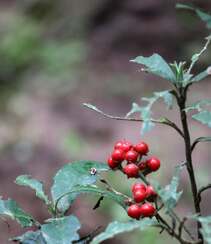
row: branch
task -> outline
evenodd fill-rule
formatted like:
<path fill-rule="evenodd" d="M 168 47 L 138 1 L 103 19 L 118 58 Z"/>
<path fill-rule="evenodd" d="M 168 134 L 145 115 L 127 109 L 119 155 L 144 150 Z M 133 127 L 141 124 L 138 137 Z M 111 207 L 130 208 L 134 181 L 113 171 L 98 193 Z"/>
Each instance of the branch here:
<path fill-rule="evenodd" d="M 196 145 L 200 142 L 211 142 L 211 137 L 200 137 L 196 139 L 195 140 L 192 145 L 191 148 L 192 153 Z"/>
<path fill-rule="evenodd" d="M 126 117 L 114 116 L 103 112 L 103 111 L 92 105 L 91 104 L 83 103 L 83 106 L 102 115 L 106 118 L 110 118 L 111 119 L 124 121 L 139 122 L 144 122 L 144 120 L 143 119 L 139 119 Z M 183 137 L 184 137 L 183 133 L 175 123 L 166 118 L 162 118 L 160 119 L 150 119 L 151 122 L 154 123 L 167 125 L 173 128 Z"/>
<path fill-rule="evenodd" d="M 205 192 L 203 191 L 207 190 L 211 188 L 211 184 L 208 184 L 208 185 L 200 188 L 198 192 L 198 199 L 199 203 L 201 200 L 201 196 L 202 192 Z"/>

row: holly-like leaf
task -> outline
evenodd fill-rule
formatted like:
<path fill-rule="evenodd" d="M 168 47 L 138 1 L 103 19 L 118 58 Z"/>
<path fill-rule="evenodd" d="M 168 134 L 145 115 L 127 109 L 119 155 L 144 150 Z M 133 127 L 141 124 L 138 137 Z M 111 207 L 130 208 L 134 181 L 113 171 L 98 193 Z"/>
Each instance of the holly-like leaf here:
<path fill-rule="evenodd" d="M 205 125 L 206 125 L 211 128 L 211 112 L 207 111 L 203 111 L 201 112 L 200 112 L 196 114 L 193 115 L 192 118 L 200 122 Z"/>
<path fill-rule="evenodd" d="M 112 238 L 117 235 L 123 233 L 132 231 L 138 229 L 142 231 L 143 230 L 150 226 L 158 224 L 157 223 L 157 221 L 153 218 L 151 219 L 147 218 L 146 218 L 139 221 L 133 220 L 126 222 L 121 222 L 115 221 L 109 224 L 105 230 L 105 231 L 101 233 L 97 236 L 91 241 L 91 244 L 98 244 L 104 241 L 105 240 Z"/>
<path fill-rule="evenodd" d="M 72 215 L 73 216 L 61 217 L 63 218 L 49 219 L 47 223 L 41 226 L 41 231 L 44 238 L 46 242 L 46 244 L 69 244 L 73 242 L 74 241 L 79 239 L 79 237 L 78 233 L 77 233 L 81 226 L 79 221 L 76 217 Z"/>
<path fill-rule="evenodd" d="M 211 216 L 204 217 L 196 216 L 195 216 L 192 218 L 196 219 L 201 222 L 202 228 L 200 229 L 200 233 L 201 232 L 203 237 L 207 244 L 211 244 Z"/>
<path fill-rule="evenodd" d="M 27 186 L 34 190 L 36 192 L 36 196 L 42 200 L 47 204 L 49 204 L 49 201 L 47 196 L 44 192 L 43 188 L 43 184 L 39 181 L 35 179 L 31 178 L 31 176 L 27 175 L 22 175 L 17 177 L 15 183 L 22 186 Z"/>
<path fill-rule="evenodd" d="M 55 208 L 56 207 L 59 206 L 60 200 L 61 202 L 63 198 L 68 196 L 71 200 L 71 195 L 75 196 L 76 192 L 78 194 L 86 193 L 87 194 L 92 194 L 105 197 L 110 199 L 116 202 L 120 205 L 125 209 L 126 209 L 127 205 L 128 204 L 126 204 L 129 199 L 126 195 L 120 194 L 112 191 L 106 190 L 100 188 L 95 185 L 88 185 L 86 186 L 77 186 L 73 187 L 71 191 L 66 193 L 59 198 L 57 199 Z"/>
<path fill-rule="evenodd" d="M 175 171 L 171 181 L 170 184 L 163 188 L 163 187 L 159 186 L 161 185 L 157 182 L 153 181 L 152 184 L 154 186 L 155 190 L 157 193 L 161 198 L 167 210 L 167 212 L 174 208 L 182 194 L 182 191 L 178 192 L 177 192 L 179 184 L 180 177 L 180 173 L 183 168 L 183 166 L 177 166 L 176 168 L 175 166 Z"/>
<path fill-rule="evenodd" d="M 24 244 L 47 244 L 43 236 L 41 231 L 37 231 L 33 232 L 34 231 L 29 231 L 20 236 L 10 239 L 11 241 L 15 241 Z"/>
<path fill-rule="evenodd" d="M 156 92 L 153 93 L 153 96 L 148 98 L 144 97 L 141 100 L 146 102 L 146 105 L 144 106 L 140 106 L 136 103 L 133 103 L 132 105 L 132 109 L 127 113 L 126 117 L 128 117 L 135 113 L 140 113 L 140 117 L 143 121 L 141 131 L 142 136 L 145 133 L 150 131 L 155 125 L 152 118 L 152 112 L 151 110 L 154 103 L 160 98 L 162 98 L 166 104 L 168 108 L 171 108 L 173 104 L 173 97 L 171 93 L 167 90 L 166 91 Z"/>
<path fill-rule="evenodd" d="M 195 83 L 200 81 L 206 78 L 210 75 L 211 75 L 211 67 L 208 67 L 207 69 L 195 76 L 190 80 L 191 83 Z"/>
<path fill-rule="evenodd" d="M 172 70 L 168 64 L 161 56 L 157 54 L 153 54 L 153 55 L 149 57 L 146 57 L 140 56 L 130 61 L 133 62 L 144 65 L 147 68 L 143 69 L 148 72 L 161 77 L 174 83 L 176 83 L 176 79 L 175 75 Z"/>
<path fill-rule="evenodd" d="M 176 7 L 179 8 L 190 10 L 194 11 L 201 20 L 205 22 L 208 29 L 211 29 L 211 14 L 209 14 L 204 11 L 200 10 L 200 9 L 195 7 L 191 4 L 177 4 Z"/>
<path fill-rule="evenodd" d="M 0 199 L 0 215 L 2 215 L 10 218 L 17 221 L 22 227 L 28 227 L 33 226 L 36 222 L 31 215 L 23 211 L 14 200 L 8 199 L 9 200 L 4 200 Z"/>
<path fill-rule="evenodd" d="M 203 99 L 205 100 L 201 100 L 196 102 L 189 106 L 185 108 L 185 111 L 188 112 L 193 110 L 197 110 L 199 112 L 203 110 L 202 106 L 211 105 L 211 99 Z"/>
<path fill-rule="evenodd" d="M 99 177 L 99 173 L 103 171 L 107 171 L 109 169 L 106 163 L 103 163 L 91 161 L 78 161 L 67 164 L 58 171 L 54 177 L 54 182 L 52 187 L 51 190 L 53 201 L 55 203 L 59 197 L 69 192 L 73 189 L 73 187 L 80 185 L 81 186 L 85 185 L 94 184 L 98 178 Z M 68 209 L 71 203 L 77 195 L 78 194 L 71 194 L 71 196 L 66 195 L 68 196 L 62 198 L 62 199 L 59 203 L 58 207 L 60 211 L 64 211 Z"/>

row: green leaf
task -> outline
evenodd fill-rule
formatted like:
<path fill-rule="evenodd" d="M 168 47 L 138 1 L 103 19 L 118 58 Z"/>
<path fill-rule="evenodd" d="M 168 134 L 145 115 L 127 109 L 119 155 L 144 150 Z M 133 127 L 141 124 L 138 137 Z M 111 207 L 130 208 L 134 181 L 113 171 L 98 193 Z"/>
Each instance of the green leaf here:
<path fill-rule="evenodd" d="M 152 184 L 154 186 L 155 190 L 160 197 L 161 197 L 162 201 L 167 209 L 167 212 L 174 208 L 182 194 L 182 191 L 178 192 L 177 193 L 177 189 L 179 185 L 180 175 L 181 171 L 183 168 L 183 166 L 177 166 L 176 168 L 175 166 L 175 171 L 171 181 L 169 185 L 168 185 L 164 188 L 160 186 L 158 182 L 153 181 Z"/>
<path fill-rule="evenodd" d="M 127 206 L 126 203 L 129 199 L 126 195 L 118 194 L 118 193 L 102 189 L 94 185 L 89 185 L 85 186 L 76 186 L 70 191 L 66 193 L 59 198 L 57 199 L 56 204 L 60 205 L 59 204 L 59 203 L 64 197 L 69 196 L 71 200 L 71 195 L 74 195 L 75 197 L 75 193 L 79 194 L 84 193 L 92 194 L 106 197 L 116 202 L 120 205 L 121 205 L 125 210 Z"/>
<path fill-rule="evenodd" d="M 144 70 L 153 74 L 161 77 L 174 83 L 176 83 L 176 79 L 175 75 L 172 70 L 168 64 L 161 56 L 157 54 L 153 54 L 152 56 L 148 57 L 146 57 L 140 56 L 130 61 L 146 66 L 146 70 L 145 68 Z"/>
<path fill-rule="evenodd" d="M 105 240 L 112 238 L 117 235 L 123 233 L 132 231 L 138 229 L 142 231 L 143 230 L 147 228 L 149 226 L 158 224 L 157 223 L 157 222 L 154 218 L 150 219 L 148 218 L 146 218 L 139 221 L 133 220 L 124 223 L 116 221 L 115 221 L 109 224 L 104 232 L 95 237 L 91 242 L 91 244 L 97 244 L 102 242 Z"/>
<path fill-rule="evenodd" d="M 150 131 L 155 125 L 155 124 L 153 121 L 152 115 L 152 111 L 151 110 L 154 103 L 160 98 L 162 98 L 166 104 L 168 108 L 171 108 L 173 104 L 173 97 L 171 93 L 167 90 L 166 91 L 156 92 L 153 93 L 153 96 L 148 98 L 144 97 L 141 100 L 146 102 L 146 105 L 144 106 L 140 106 L 136 103 L 133 103 L 132 105 L 132 109 L 127 113 L 126 117 L 128 117 L 135 113 L 140 113 L 140 117 L 143 121 L 141 131 L 142 136 L 145 133 Z"/>
<path fill-rule="evenodd" d="M 190 82 L 193 83 L 199 82 L 200 81 L 204 79 L 210 75 L 211 75 L 211 69 L 209 66 L 206 70 L 193 77 Z"/>
<path fill-rule="evenodd" d="M 200 112 L 196 114 L 195 114 L 191 117 L 196 120 L 205 125 L 206 125 L 211 128 L 211 112 L 207 111 L 203 111 L 201 112 Z"/>
<path fill-rule="evenodd" d="M 109 169 L 106 163 L 103 163 L 91 161 L 78 161 L 67 164 L 58 171 L 54 177 L 54 181 L 53 185 L 51 189 L 52 196 L 54 203 L 55 203 L 57 199 L 66 193 L 70 192 L 76 185 L 81 185 L 81 186 L 85 185 L 94 184 L 97 180 L 99 176 L 99 173 L 103 171 L 107 171 Z M 77 195 L 76 193 L 74 197 L 74 195 L 63 197 L 58 206 L 60 210 L 60 211 L 64 211 L 68 209 L 71 203 Z M 91 173 L 92 169 L 96 170 L 96 173 Z"/>
<path fill-rule="evenodd" d="M 17 177 L 15 183 L 22 186 L 27 186 L 34 190 L 35 190 L 36 194 L 37 197 L 41 199 L 47 204 L 49 204 L 49 201 L 47 196 L 44 192 L 43 188 L 43 184 L 39 181 L 35 179 L 31 178 L 31 176 L 27 175 L 22 175 Z"/>
<path fill-rule="evenodd" d="M 18 241 L 22 244 L 47 244 L 43 236 L 41 231 L 37 231 L 33 232 L 34 231 L 29 231 L 25 233 L 21 236 L 20 236 L 10 239 L 12 241 Z"/>
<path fill-rule="evenodd" d="M 200 230 L 204 239 L 205 240 L 207 244 L 211 244 L 211 216 L 203 217 L 196 216 L 198 217 L 193 217 L 196 219 L 201 222 L 202 228 Z"/>
<path fill-rule="evenodd" d="M 205 22 L 208 29 L 210 29 L 211 27 L 211 15 L 203 11 L 198 8 L 195 7 L 191 4 L 177 4 L 176 7 L 178 8 L 190 10 L 194 11 L 201 20 Z"/>
<path fill-rule="evenodd" d="M 34 225 L 35 223 L 35 221 L 32 216 L 24 212 L 18 205 L 15 201 L 10 199 L 6 200 L 4 200 L 0 199 L 0 215 L 2 215 L 10 218 L 17 221 L 22 227 L 29 227 Z"/>
<path fill-rule="evenodd" d="M 202 106 L 207 105 L 211 105 L 211 99 L 203 99 L 205 100 L 201 100 L 196 102 L 189 106 L 184 109 L 186 112 L 187 112 L 194 110 L 198 110 L 196 111 L 201 112 L 203 110 Z"/>
<path fill-rule="evenodd" d="M 41 226 L 41 231 L 44 238 L 47 244 L 69 244 L 73 242 L 74 241 L 79 239 L 79 237 L 78 233 L 77 233 L 81 226 L 79 220 L 74 216 L 69 216 L 67 217 L 60 218 L 54 219 L 49 219 L 47 223 Z"/>

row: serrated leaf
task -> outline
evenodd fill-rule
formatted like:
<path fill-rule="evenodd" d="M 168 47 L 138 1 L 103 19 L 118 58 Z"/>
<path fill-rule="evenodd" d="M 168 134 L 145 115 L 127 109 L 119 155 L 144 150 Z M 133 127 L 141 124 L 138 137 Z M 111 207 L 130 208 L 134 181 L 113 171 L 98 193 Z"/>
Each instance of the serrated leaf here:
<path fill-rule="evenodd" d="M 54 182 L 51 191 L 54 204 L 58 198 L 66 193 L 70 192 L 75 186 L 79 185 L 83 186 L 84 185 L 90 185 L 95 183 L 99 176 L 99 173 L 103 171 L 107 171 L 109 169 L 106 163 L 97 162 L 93 161 L 78 161 L 67 164 L 58 171 L 54 177 Z M 60 211 L 64 211 L 68 209 L 71 203 L 77 195 L 78 194 L 73 195 L 65 197 L 60 201 L 58 207 Z M 92 169 L 96 169 L 96 173 L 92 173 L 91 171 Z"/>
<path fill-rule="evenodd" d="M 49 201 L 47 196 L 44 192 L 43 188 L 43 184 L 39 181 L 35 179 L 31 178 L 31 176 L 27 175 L 22 175 L 17 177 L 15 183 L 22 186 L 26 186 L 31 188 L 32 189 L 36 192 L 36 196 L 42 200 L 47 204 L 49 204 Z"/>
<path fill-rule="evenodd" d="M 193 219 L 195 219 L 199 221 L 200 221 L 200 222 L 202 226 L 202 228 L 200 229 L 200 233 L 201 232 L 203 237 L 207 244 L 211 244 L 211 216 L 204 217 L 198 216 L 193 216 Z"/>
<path fill-rule="evenodd" d="M 170 184 L 163 188 L 160 185 L 158 182 L 152 181 L 152 185 L 154 186 L 155 190 L 162 200 L 167 210 L 167 212 L 174 208 L 182 194 L 182 191 L 178 192 L 177 191 L 178 185 L 179 187 L 180 173 L 183 168 L 183 166 L 177 166 L 176 168 L 175 166 L 175 171 L 171 181 Z"/>
<path fill-rule="evenodd" d="M 196 102 L 189 106 L 184 109 L 186 112 L 192 111 L 193 110 L 197 110 L 199 112 L 203 110 L 202 106 L 207 105 L 211 105 L 211 99 L 203 99 L 205 100 L 201 100 Z"/>
<path fill-rule="evenodd" d="M 156 92 L 154 92 L 152 97 L 143 97 L 142 100 L 146 102 L 146 105 L 144 106 L 140 106 L 136 103 L 133 103 L 132 106 L 131 110 L 127 113 L 126 117 L 128 117 L 135 113 L 140 113 L 140 117 L 143 121 L 141 129 L 141 135 L 145 134 L 145 133 L 150 131 L 155 125 L 152 118 L 152 113 L 151 109 L 154 103 L 160 98 L 162 98 L 167 105 L 168 108 L 171 108 L 173 104 L 173 97 L 171 93 L 167 90 L 166 91 Z"/>
<path fill-rule="evenodd" d="M 79 239 L 79 237 L 78 233 L 77 233 L 81 226 L 79 220 L 74 216 L 68 216 L 66 217 L 53 219 L 49 219 L 47 223 L 41 226 L 41 231 L 44 238 L 46 242 L 46 244 L 69 244 L 73 242 L 74 241 Z"/>
<path fill-rule="evenodd" d="M 121 194 L 116 193 L 111 191 L 105 190 L 100 188 L 95 185 L 88 185 L 86 186 L 77 186 L 73 187 L 71 191 L 64 194 L 64 195 L 57 199 L 56 204 L 59 204 L 63 197 L 68 196 L 71 198 L 71 195 L 75 195 L 75 193 L 80 194 L 84 193 L 88 194 L 92 194 L 96 195 L 103 196 L 112 200 L 116 202 L 120 205 L 125 209 L 127 207 L 126 202 L 128 199 L 128 197 Z"/>
<path fill-rule="evenodd" d="M 140 56 L 130 61 L 146 66 L 146 71 L 158 76 L 159 76 L 174 83 L 176 83 L 176 79 L 175 75 L 172 70 L 168 64 L 161 56 L 157 54 L 156 54 L 151 55 L 153 56 L 147 57 Z"/>
<path fill-rule="evenodd" d="M 91 244 L 97 244 L 101 243 L 101 242 L 114 237 L 115 236 L 119 234 L 132 231 L 137 229 L 142 230 L 146 229 L 149 226 L 157 224 L 157 221 L 153 218 L 151 219 L 147 218 L 139 221 L 132 220 L 124 223 L 125 222 L 121 222 L 115 221 L 109 224 L 104 232 L 95 237 L 91 242 Z"/>
<path fill-rule="evenodd" d="M 209 66 L 206 70 L 193 77 L 191 80 L 192 83 L 198 82 L 204 79 L 210 75 L 211 75 L 210 68 Z"/>
<path fill-rule="evenodd" d="M 30 227 L 34 225 L 35 223 L 35 221 L 31 215 L 23 211 L 14 200 L 8 199 L 9 200 L 4 200 L 0 199 L 0 215 L 2 215 L 10 218 L 17 221 L 22 227 Z"/>
<path fill-rule="evenodd" d="M 205 125 L 206 125 L 211 128 L 211 112 L 207 111 L 203 111 L 201 112 L 200 112 L 196 114 L 195 114 L 191 117 L 196 120 Z"/>
<path fill-rule="evenodd" d="M 29 231 L 20 236 L 10 239 L 12 241 L 18 241 L 22 244 L 47 244 L 41 232 L 42 231 L 38 231 L 32 232 L 34 231 Z"/>

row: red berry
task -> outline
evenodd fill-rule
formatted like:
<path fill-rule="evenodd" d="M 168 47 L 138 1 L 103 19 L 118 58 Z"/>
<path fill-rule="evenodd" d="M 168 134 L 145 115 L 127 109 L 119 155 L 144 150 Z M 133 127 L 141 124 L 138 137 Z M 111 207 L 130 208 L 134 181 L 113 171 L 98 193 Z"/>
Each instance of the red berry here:
<path fill-rule="evenodd" d="M 138 177 L 139 169 L 137 165 L 132 163 L 127 165 L 126 165 L 123 170 L 124 172 L 128 177 L 129 178 L 133 178 L 134 176 L 134 178 Z"/>
<path fill-rule="evenodd" d="M 145 142 L 142 142 L 138 143 L 137 146 L 136 144 L 134 148 L 139 154 L 143 155 L 146 155 L 147 154 L 149 150 L 148 146 Z"/>
<path fill-rule="evenodd" d="M 140 203 L 140 202 L 144 201 L 147 195 L 145 190 L 137 190 L 133 192 L 133 197 L 136 203 Z"/>
<path fill-rule="evenodd" d="M 135 191 L 141 190 L 146 191 L 146 186 L 144 184 L 140 183 L 135 183 L 134 185 L 133 183 L 132 190 L 133 194 Z"/>
<path fill-rule="evenodd" d="M 150 217 L 154 215 L 156 210 L 152 204 L 148 203 L 144 203 L 139 209 L 140 213 L 141 216 L 146 217 Z"/>
<path fill-rule="evenodd" d="M 139 165 L 139 169 L 141 170 L 145 170 L 147 166 L 146 162 L 141 162 Z"/>
<path fill-rule="evenodd" d="M 151 185 L 147 186 L 146 189 L 147 197 L 153 196 L 157 196 L 157 194 L 154 189 Z"/>
<path fill-rule="evenodd" d="M 123 141 L 119 141 L 115 143 L 114 149 L 119 149 L 124 150 L 122 149 Z"/>
<path fill-rule="evenodd" d="M 132 204 L 127 210 L 128 217 L 129 216 L 132 218 L 139 219 L 141 214 L 140 211 L 140 206 L 137 204 Z"/>
<path fill-rule="evenodd" d="M 126 153 L 125 158 L 128 162 L 132 162 L 135 163 L 137 161 L 138 157 L 138 153 L 137 152 L 133 150 L 130 150 Z"/>
<path fill-rule="evenodd" d="M 132 143 L 131 143 L 128 141 L 123 141 L 122 148 L 122 149 L 124 152 L 128 152 L 132 147 L 133 146 Z"/>
<path fill-rule="evenodd" d="M 108 164 L 111 169 L 113 169 L 119 166 L 119 162 L 113 160 L 112 157 L 109 157 L 107 161 Z"/>
<path fill-rule="evenodd" d="M 115 161 L 122 162 L 124 160 L 125 156 L 124 152 L 122 151 L 124 150 L 119 149 L 115 149 L 112 154 L 112 159 Z"/>
<path fill-rule="evenodd" d="M 147 165 L 150 169 L 152 171 L 157 171 L 160 167 L 160 160 L 155 157 L 153 157 L 147 160 Z"/>

